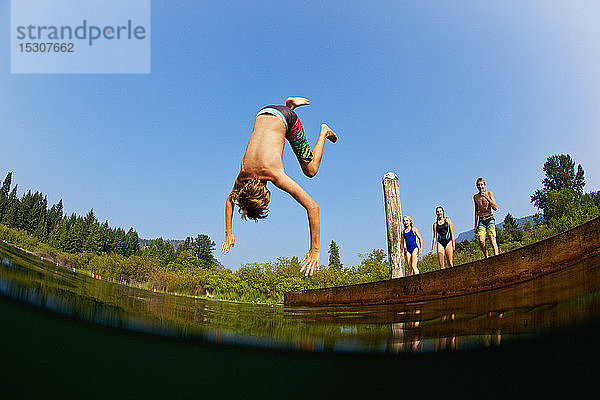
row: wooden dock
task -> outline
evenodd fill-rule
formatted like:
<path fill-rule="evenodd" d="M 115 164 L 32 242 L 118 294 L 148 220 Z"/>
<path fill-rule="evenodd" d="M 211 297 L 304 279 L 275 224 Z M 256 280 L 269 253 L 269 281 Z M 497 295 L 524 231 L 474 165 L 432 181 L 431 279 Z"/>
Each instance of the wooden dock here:
<path fill-rule="evenodd" d="M 537 278 L 568 267 L 587 258 L 600 255 L 600 216 L 572 229 L 524 247 L 486 259 L 476 261 L 450 268 L 411 276 L 364 284 L 290 292 L 285 293 L 284 302 L 285 306 L 347 306 L 387 304 L 417 302 L 463 295 L 488 290 L 492 290 Z"/>

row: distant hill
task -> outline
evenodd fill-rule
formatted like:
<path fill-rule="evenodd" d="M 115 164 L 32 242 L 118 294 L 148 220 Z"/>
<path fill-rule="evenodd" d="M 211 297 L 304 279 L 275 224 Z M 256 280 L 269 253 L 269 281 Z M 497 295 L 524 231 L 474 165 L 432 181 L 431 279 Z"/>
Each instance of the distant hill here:
<path fill-rule="evenodd" d="M 456 242 L 469 241 L 473 240 L 475 236 L 473 231 L 472 229 L 467 231 L 466 231 L 459 234 L 456 238 Z M 524 217 L 517 219 L 516 219 L 518 226 L 520 226 L 528 219 L 533 225 L 533 216 L 526 216 L 528 217 Z M 504 222 L 500 222 L 496 224 L 498 227 L 503 228 Z"/>

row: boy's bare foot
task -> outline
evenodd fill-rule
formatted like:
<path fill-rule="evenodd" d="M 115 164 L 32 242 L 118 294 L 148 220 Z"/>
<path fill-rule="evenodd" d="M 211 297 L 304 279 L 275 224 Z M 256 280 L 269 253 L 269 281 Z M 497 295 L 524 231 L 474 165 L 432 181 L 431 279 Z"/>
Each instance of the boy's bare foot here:
<path fill-rule="evenodd" d="M 333 143 L 335 143 L 337 140 L 338 139 L 336 134 L 325 124 L 322 124 L 321 126 L 321 130 L 322 134 L 325 133 L 327 139 L 328 139 Z"/>
<path fill-rule="evenodd" d="M 297 107 L 309 104 L 309 100 L 305 98 L 299 97 L 290 97 L 286 99 L 286 106 L 292 110 Z"/>

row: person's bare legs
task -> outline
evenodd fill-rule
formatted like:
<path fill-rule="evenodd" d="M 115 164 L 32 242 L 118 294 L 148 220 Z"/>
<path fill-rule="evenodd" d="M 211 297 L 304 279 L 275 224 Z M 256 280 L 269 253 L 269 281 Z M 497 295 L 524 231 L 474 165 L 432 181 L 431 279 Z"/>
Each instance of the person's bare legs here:
<path fill-rule="evenodd" d="M 490 235 L 490 240 L 493 250 L 495 256 L 499 254 L 499 251 L 498 246 L 496 241 L 496 237 L 494 235 Z"/>
<path fill-rule="evenodd" d="M 419 249 L 417 248 L 416 247 L 413 251 L 411 259 L 412 274 L 419 274 L 420 272 L 418 268 L 417 269 L 418 257 L 418 253 Z"/>
<path fill-rule="evenodd" d="M 300 163 L 303 171 L 306 176 L 311 177 L 315 176 L 319 169 L 323 153 L 325 143 L 325 139 L 329 139 L 331 142 L 335 143 L 337 140 L 337 135 L 325 124 L 321 124 L 321 130 L 320 135 L 315 145 L 312 150 L 313 158 L 310 163 Z"/>
<path fill-rule="evenodd" d="M 485 235 L 478 235 L 479 244 L 482 251 L 484 255 L 484 258 L 488 258 L 487 250 L 486 245 L 485 239 Z"/>
<path fill-rule="evenodd" d="M 445 268 L 444 263 L 445 263 L 444 259 L 445 251 L 444 247 L 438 242 L 437 245 L 437 251 L 438 261 L 441 269 L 443 269 Z"/>
<path fill-rule="evenodd" d="M 445 253 L 448 263 L 450 269 L 451 268 L 454 266 L 453 263 L 453 251 L 452 242 L 451 242 L 446 246 Z"/>
<path fill-rule="evenodd" d="M 406 252 L 406 266 L 407 276 L 413 275 L 414 273 L 412 269 L 412 254 L 407 251 Z"/>

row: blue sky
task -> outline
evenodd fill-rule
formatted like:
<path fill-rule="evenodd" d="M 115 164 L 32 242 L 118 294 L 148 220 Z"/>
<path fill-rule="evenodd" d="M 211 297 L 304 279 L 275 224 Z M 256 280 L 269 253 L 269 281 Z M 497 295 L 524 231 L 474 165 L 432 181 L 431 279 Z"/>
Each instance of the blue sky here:
<path fill-rule="evenodd" d="M 297 110 L 311 143 L 315 143 L 320 123 L 326 122 L 339 134 L 339 142 L 326 147 L 321 170 L 313 180 L 304 177 L 288 145 L 284 151 L 285 170 L 319 203 L 321 212 L 321 264 L 326 264 L 329 241 L 337 241 L 344 265 L 357 265 L 360 253 L 387 246 L 381 178 L 390 170 L 399 176 L 403 213 L 411 216 L 430 249 L 435 206 L 443 204 L 458 233 L 472 228 L 475 178 L 485 177 L 499 204 L 498 220 L 509 212 L 518 218 L 535 212 L 528 198 L 541 184 L 543 163 L 551 154 L 568 153 L 586 169 L 586 191 L 600 190 L 599 132 L 600 126 L 600 4 L 590 1 L 508 1 L 492 4 L 476 1 L 438 2 L 372 2 L 339 1 L 272 3 L 254 2 L 152 1 L 151 74 L 10 74 L 10 1 L 0 0 L 0 25 L 4 27 L 0 40 L 0 177 L 11 171 L 20 191 L 41 190 L 52 204 L 62 198 L 66 211 L 84 214 L 92 207 L 99 219 L 124 228 L 134 227 L 142 237 L 179 239 L 205 232 L 220 246 L 224 236 L 224 201 L 236 176 L 257 110 L 292 95 L 308 97 L 312 105 Z M 227 256 L 216 253 L 221 263 L 234 269 L 247 262 L 273 260 L 280 256 L 303 256 L 310 246 L 306 213 L 290 196 L 273 188 L 270 218 L 257 224 L 234 217 L 235 246 Z"/>

